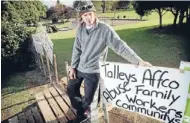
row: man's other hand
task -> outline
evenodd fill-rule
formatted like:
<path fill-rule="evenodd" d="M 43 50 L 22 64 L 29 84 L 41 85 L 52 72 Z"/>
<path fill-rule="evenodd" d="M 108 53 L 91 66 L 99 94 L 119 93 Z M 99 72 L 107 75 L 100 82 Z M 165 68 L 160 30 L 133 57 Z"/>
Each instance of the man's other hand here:
<path fill-rule="evenodd" d="M 69 74 L 69 78 L 72 79 L 76 79 L 76 72 L 75 68 L 71 68 Z"/>
<path fill-rule="evenodd" d="M 152 67 L 152 64 L 148 63 L 150 62 L 144 61 L 140 61 L 138 65 L 148 67 Z"/>

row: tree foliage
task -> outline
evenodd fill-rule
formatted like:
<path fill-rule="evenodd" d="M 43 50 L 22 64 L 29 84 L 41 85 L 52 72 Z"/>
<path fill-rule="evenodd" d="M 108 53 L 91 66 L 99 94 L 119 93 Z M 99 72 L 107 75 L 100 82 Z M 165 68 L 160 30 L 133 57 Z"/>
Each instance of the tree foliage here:
<path fill-rule="evenodd" d="M 59 2 L 59 0 L 58 0 L 55 6 L 49 8 L 46 13 L 47 13 L 47 18 L 52 19 L 53 24 L 54 23 L 57 23 L 60 18 L 62 21 L 62 22 L 66 22 L 72 17 L 76 15 L 76 11 L 72 8 L 64 5 Z M 73 6 L 77 7 L 78 6 L 78 2 L 76 5 Z M 66 19 L 65 21 L 63 20 Z"/>
<path fill-rule="evenodd" d="M 13 68 L 20 70 L 21 68 L 26 69 L 31 64 L 32 60 L 31 61 L 32 55 L 29 49 L 31 41 L 29 37 L 31 33 L 24 24 L 35 23 L 40 20 L 40 17 L 45 16 L 45 6 L 39 1 L 1 1 L 1 8 L 2 6 L 1 13 L 1 54 L 2 66 L 3 75 L 6 75 L 8 73 L 13 72 Z"/>
<path fill-rule="evenodd" d="M 180 26 L 182 24 L 185 17 L 186 17 L 187 20 L 186 22 L 189 23 L 189 15 L 190 17 L 189 13 L 190 3 L 189 1 L 158 1 L 137 1 L 134 3 L 134 7 L 136 11 L 136 13 L 140 15 L 141 16 L 143 16 L 152 11 L 154 11 L 158 13 L 159 15 L 159 26 L 160 24 L 159 28 L 162 28 L 162 18 L 166 12 L 170 11 L 174 15 L 174 19 L 173 23 L 174 27 L 176 25 L 178 16 L 179 16 L 179 22 L 178 22 Z M 186 13 L 186 16 L 185 15 Z"/>
<path fill-rule="evenodd" d="M 40 20 L 40 17 L 44 17 L 45 16 L 46 8 L 40 1 L 3 1 L 1 2 L 2 8 L 2 17 L 4 21 L 7 21 L 15 23 L 28 23 L 35 22 Z"/>
<path fill-rule="evenodd" d="M 121 0 L 119 1 L 118 2 L 118 8 L 121 9 L 127 9 L 129 6 L 131 2 L 132 1 L 125 1 Z"/>

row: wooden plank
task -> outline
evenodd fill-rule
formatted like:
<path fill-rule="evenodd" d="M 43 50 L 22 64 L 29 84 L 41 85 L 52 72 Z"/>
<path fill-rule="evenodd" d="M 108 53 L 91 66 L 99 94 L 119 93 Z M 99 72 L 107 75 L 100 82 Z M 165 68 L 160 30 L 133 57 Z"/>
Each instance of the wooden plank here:
<path fill-rule="evenodd" d="M 38 109 L 36 108 L 38 107 L 33 107 L 35 108 L 31 108 L 32 113 L 36 122 L 37 123 L 44 123 L 44 121 L 43 121 Z"/>
<path fill-rule="evenodd" d="M 14 118 L 9 119 L 9 123 L 18 123 L 18 117 L 16 116 L 12 117 Z"/>
<path fill-rule="evenodd" d="M 35 121 L 32 113 L 30 109 L 28 109 L 25 113 L 25 115 L 28 121 L 28 123 L 35 123 Z"/>
<path fill-rule="evenodd" d="M 49 89 L 52 94 L 55 98 L 59 105 L 62 109 L 70 121 L 71 120 L 75 118 L 75 115 L 74 114 L 68 106 L 63 100 L 57 92 L 54 87 L 50 87 Z"/>
<path fill-rule="evenodd" d="M 71 105 L 70 100 L 64 89 L 58 86 L 59 85 L 54 85 L 54 86 L 57 91 L 62 97 L 69 106 Z"/>
<path fill-rule="evenodd" d="M 19 123 L 27 123 L 26 118 L 24 113 L 21 113 L 18 115 Z"/>
<path fill-rule="evenodd" d="M 62 88 L 58 85 L 54 85 L 54 86 L 57 91 L 61 96 L 63 99 L 67 104 L 70 108 L 72 107 L 71 104 L 70 100 L 64 89 Z M 72 110 L 74 114 L 77 112 L 73 111 L 73 109 L 70 110 Z"/>
<path fill-rule="evenodd" d="M 66 117 L 59 107 L 58 105 L 50 93 L 48 89 L 46 89 L 45 91 L 44 89 L 44 94 L 46 97 L 49 103 L 52 108 L 52 109 L 56 115 L 58 119 L 60 122 L 61 123 L 66 123 L 68 121 Z"/>
<path fill-rule="evenodd" d="M 35 95 L 35 96 L 38 103 L 40 109 L 46 122 L 49 123 L 58 123 L 56 118 L 53 113 L 50 107 L 45 99 L 45 98 L 42 93 L 42 92 L 39 93 Z"/>

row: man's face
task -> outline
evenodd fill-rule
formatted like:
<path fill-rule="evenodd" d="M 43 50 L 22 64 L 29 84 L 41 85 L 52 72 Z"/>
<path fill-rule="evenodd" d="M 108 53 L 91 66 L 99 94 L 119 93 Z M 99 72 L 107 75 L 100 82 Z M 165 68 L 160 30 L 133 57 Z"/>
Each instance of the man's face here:
<path fill-rule="evenodd" d="M 94 24 L 95 20 L 96 16 L 95 18 L 95 13 L 93 12 L 84 12 L 86 13 L 82 14 L 82 16 L 81 16 L 83 20 L 87 26 L 90 26 Z"/>

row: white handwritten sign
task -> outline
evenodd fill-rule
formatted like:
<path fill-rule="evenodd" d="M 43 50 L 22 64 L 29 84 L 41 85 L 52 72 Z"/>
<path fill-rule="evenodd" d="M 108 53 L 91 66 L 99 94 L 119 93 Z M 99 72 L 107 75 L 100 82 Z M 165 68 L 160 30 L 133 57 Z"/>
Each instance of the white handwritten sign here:
<path fill-rule="evenodd" d="M 43 51 L 43 47 L 45 51 L 52 65 L 53 63 L 53 44 L 49 37 L 48 36 L 47 32 L 43 31 L 42 32 L 35 34 L 32 35 L 34 46 L 36 50 L 39 54 L 44 55 Z"/>
<path fill-rule="evenodd" d="M 190 72 L 186 72 L 182 73 L 177 69 L 160 67 L 145 67 L 139 66 L 138 68 L 133 65 L 107 62 L 105 63 L 100 63 L 100 72 L 101 76 L 104 80 L 104 85 L 100 88 L 103 89 L 102 94 L 104 103 L 110 103 L 116 106 L 130 111 L 134 111 L 142 114 L 148 116 L 152 117 L 159 120 L 171 123 L 181 123 L 183 118 L 185 107 L 190 79 Z"/>

